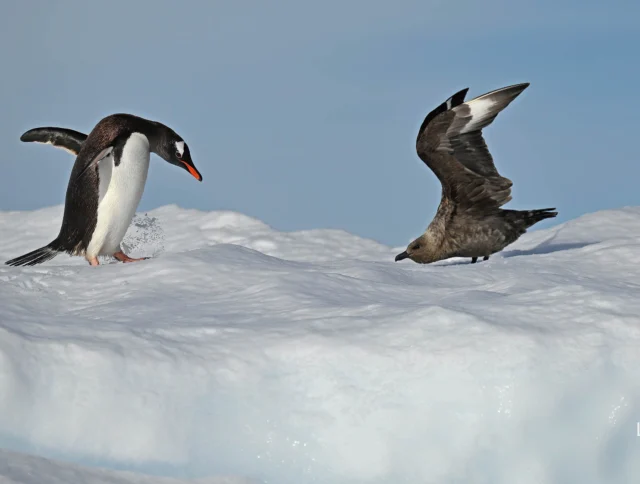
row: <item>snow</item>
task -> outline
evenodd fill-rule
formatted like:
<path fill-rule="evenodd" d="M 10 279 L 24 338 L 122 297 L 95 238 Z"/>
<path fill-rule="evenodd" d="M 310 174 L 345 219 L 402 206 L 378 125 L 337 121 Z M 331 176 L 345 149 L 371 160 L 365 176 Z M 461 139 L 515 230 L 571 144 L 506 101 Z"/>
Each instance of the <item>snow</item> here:
<path fill-rule="evenodd" d="M 488 261 L 472 265 L 466 260 L 451 260 L 428 266 L 392 260 L 404 247 L 391 248 L 336 229 L 282 233 L 250 217 L 230 212 L 203 212 L 168 206 L 137 216 L 125 239 L 131 257 L 152 255 L 154 259 L 132 264 L 107 263 L 93 269 L 82 259 L 64 255 L 34 268 L 0 267 L 0 449 L 0 482 L 175 483 L 204 478 L 203 483 L 463 483 L 467 484 L 632 483 L 640 480 L 640 350 L 640 207 L 602 211 L 544 230 L 534 231 Z M 58 232 L 62 206 L 30 212 L 0 212 L 0 259 L 4 261 L 49 243 Z"/>
<path fill-rule="evenodd" d="M 84 467 L 66 463 L 64 464 L 40 457 L 30 456 L 8 451 L 0 451 L 0 484 L 72 484 L 76 483 L 89 484 L 227 484 L 256 484 L 246 479 L 224 477 L 187 480 L 142 475 L 129 472 L 113 471 Z"/>

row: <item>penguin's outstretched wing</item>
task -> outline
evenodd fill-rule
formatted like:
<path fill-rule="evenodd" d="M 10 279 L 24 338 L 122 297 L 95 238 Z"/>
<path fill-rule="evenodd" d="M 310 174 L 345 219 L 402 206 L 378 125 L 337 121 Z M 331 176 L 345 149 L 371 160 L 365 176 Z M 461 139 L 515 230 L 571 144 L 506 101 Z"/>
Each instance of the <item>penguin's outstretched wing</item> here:
<path fill-rule="evenodd" d="M 33 142 L 45 144 L 49 144 L 55 147 L 61 148 L 75 156 L 77 156 L 83 144 L 87 138 L 86 134 L 69 129 L 56 127 L 39 127 L 26 131 L 19 139 L 24 142 Z"/>

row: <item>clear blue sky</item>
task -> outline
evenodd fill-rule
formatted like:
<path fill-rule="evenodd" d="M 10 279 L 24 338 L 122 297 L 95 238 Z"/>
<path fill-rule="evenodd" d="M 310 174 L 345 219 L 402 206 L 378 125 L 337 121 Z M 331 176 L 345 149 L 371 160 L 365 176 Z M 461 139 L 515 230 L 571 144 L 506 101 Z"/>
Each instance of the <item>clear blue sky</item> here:
<path fill-rule="evenodd" d="M 19 142 L 20 133 L 35 126 L 58 125 L 88 132 L 101 117 L 116 112 L 128 112 L 167 123 L 184 137 L 205 180 L 201 185 L 186 173 L 154 156 L 141 210 L 168 204 L 207 210 L 230 209 L 254 216 L 279 229 L 340 228 L 393 245 L 402 245 L 425 230 L 441 197 L 438 181 L 414 153 L 416 132 L 426 114 L 458 89 L 470 87 L 469 98 L 506 85 L 527 81 L 532 84 L 484 133 L 500 172 L 514 181 L 512 208 L 558 207 L 558 222 L 601 209 L 640 204 L 640 163 L 635 145 L 638 134 L 640 105 L 636 92 L 640 79 L 640 2 L 476 0 L 264 1 L 188 1 L 140 0 L 91 2 L 76 0 L 6 1 L 0 21 L 0 141 L 1 145 L 0 210 L 33 209 L 62 203 L 73 158 L 63 151 Z"/>

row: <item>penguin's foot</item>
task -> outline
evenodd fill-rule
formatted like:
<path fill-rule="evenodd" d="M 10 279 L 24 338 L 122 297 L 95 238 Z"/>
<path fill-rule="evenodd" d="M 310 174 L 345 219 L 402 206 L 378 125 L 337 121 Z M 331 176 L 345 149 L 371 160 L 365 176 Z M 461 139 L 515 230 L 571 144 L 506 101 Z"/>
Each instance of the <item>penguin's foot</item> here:
<path fill-rule="evenodd" d="M 91 267 L 92 266 L 98 266 L 99 264 L 98 258 L 96 257 L 92 257 L 94 258 L 88 258 L 87 260 Z"/>
<path fill-rule="evenodd" d="M 145 260 L 148 258 L 131 258 L 125 254 L 121 251 L 116 252 L 112 255 L 119 261 L 126 263 L 135 262 Z"/>

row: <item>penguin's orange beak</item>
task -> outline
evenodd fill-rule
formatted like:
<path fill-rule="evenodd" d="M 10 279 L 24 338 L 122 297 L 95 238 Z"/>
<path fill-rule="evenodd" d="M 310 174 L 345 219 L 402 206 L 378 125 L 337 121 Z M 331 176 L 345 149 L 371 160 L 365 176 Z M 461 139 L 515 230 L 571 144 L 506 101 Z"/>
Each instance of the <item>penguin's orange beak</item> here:
<path fill-rule="evenodd" d="M 191 175 L 199 181 L 202 181 L 202 177 L 201 175 L 195 167 L 190 163 L 184 160 L 180 160 L 185 166 Z"/>

